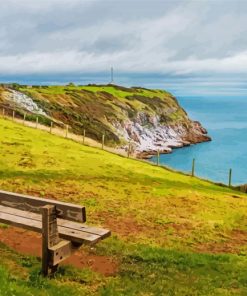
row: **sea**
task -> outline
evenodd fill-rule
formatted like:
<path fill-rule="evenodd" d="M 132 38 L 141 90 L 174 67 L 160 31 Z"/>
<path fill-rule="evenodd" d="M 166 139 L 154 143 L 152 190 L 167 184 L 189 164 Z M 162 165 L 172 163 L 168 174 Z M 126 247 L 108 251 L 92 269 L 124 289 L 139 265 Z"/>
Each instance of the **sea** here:
<path fill-rule="evenodd" d="M 199 95 L 187 96 L 177 96 L 179 103 L 186 111 L 191 119 L 200 121 L 207 130 L 213 141 L 204 143 L 193 145 L 179 149 L 175 149 L 172 153 L 160 156 L 160 163 L 180 171 L 187 172 L 191 172 L 192 164 L 192 160 L 195 159 L 195 174 L 200 177 L 214 181 L 228 184 L 229 180 L 229 170 L 232 169 L 232 184 L 235 185 L 247 183 L 247 96 L 243 95 L 210 95 L 201 96 Z M 157 162 L 154 156 L 150 161 Z"/>

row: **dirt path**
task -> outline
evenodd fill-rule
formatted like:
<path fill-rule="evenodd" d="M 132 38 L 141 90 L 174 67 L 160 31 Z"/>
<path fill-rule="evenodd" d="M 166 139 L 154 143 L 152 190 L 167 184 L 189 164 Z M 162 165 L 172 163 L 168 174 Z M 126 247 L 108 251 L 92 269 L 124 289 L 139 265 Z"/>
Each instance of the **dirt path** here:
<path fill-rule="evenodd" d="M 6 228 L 0 228 L 0 241 L 11 248 L 18 252 L 22 254 L 36 256 L 41 257 L 41 245 L 42 247 L 41 236 L 39 234 L 18 228 L 12 227 Z M 63 262 L 62 265 L 72 265 L 78 268 L 89 268 L 106 276 L 110 276 L 116 274 L 118 270 L 118 263 L 111 258 L 111 257 L 89 254 L 82 250 L 78 250 L 80 251 L 75 252 L 72 256 Z"/>
<path fill-rule="evenodd" d="M 38 124 L 38 126 L 35 122 L 27 121 L 24 122 L 23 120 L 16 118 L 15 117 L 14 121 L 25 126 L 39 129 L 45 131 L 50 132 L 50 127 L 44 125 Z M 118 148 L 114 148 L 106 146 L 104 146 L 104 150 L 105 150 L 109 152 L 124 156 L 127 156 L 127 152 L 122 149 Z M 102 148 L 102 144 L 90 138 L 86 137 L 85 137 L 84 141 L 85 145 L 86 145 L 97 148 Z M 83 144 L 83 136 L 77 135 L 73 133 L 69 132 L 67 134 L 67 138 L 75 141 L 81 144 Z M 66 130 L 61 128 L 56 127 L 52 127 L 52 134 L 55 135 L 62 137 L 66 137 Z M 8 120 L 13 120 L 12 118 L 6 117 L 4 117 L 10 119 Z"/>

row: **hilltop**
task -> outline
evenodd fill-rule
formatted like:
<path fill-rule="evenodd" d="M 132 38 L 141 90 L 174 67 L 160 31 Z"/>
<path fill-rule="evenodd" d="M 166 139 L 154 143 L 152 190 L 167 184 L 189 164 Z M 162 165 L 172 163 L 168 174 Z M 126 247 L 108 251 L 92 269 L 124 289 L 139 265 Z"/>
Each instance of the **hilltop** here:
<path fill-rule="evenodd" d="M 75 258 L 76 264 L 82 264 L 83 268 L 78 269 L 62 265 L 56 279 L 44 280 L 38 274 L 39 263 L 36 257 L 30 257 L 22 252 L 35 255 L 37 238 L 34 234 L 17 230 L 11 227 L 0 227 L 0 250 L 1 262 L 0 295 L 7 295 L 32 295 L 197 295 L 246 295 L 247 291 L 246 270 L 247 266 L 247 210 L 246 195 L 199 179 L 184 175 L 141 161 L 125 158 L 102 150 L 81 145 L 72 141 L 57 137 L 46 132 L 26 127 L 0 118 L 0 140 L 1 144 L 0 165 L 0 188 L 4 190 L 57 199 L 84 205 L 87 209 L 88 224 L 99 225 L 112 230 L 113 236 L 93 248 L 83 248 Z"/>
<path fill-rule="evenodd" d="M 76 86 L 72 84 L 65 86 L 28 86 L 14 85 L 0 89 L 0 102 L 19 108 L 24 112 L 28 111 L 56 121 L 68 124 L 74 133 L 82 134 L 85 129 L 87 136 L 100 142 L 103 134 L 105 134 L 105 140 L 108 145 L 117 146 L 124 149 L 130 140 L 132 143 L 132 150 L 143 156 L 146 154 L 152 154 L 159 150 L 164 153 L 171 152 L 172 148 L 179 147 L 210 140 L 206 130 L 203 128 L 199 122 L 191 120 L 172 94 L 162 90 L 153 90 L 134 87 L 130 88 L 114 85 L 98 85 Z"/>

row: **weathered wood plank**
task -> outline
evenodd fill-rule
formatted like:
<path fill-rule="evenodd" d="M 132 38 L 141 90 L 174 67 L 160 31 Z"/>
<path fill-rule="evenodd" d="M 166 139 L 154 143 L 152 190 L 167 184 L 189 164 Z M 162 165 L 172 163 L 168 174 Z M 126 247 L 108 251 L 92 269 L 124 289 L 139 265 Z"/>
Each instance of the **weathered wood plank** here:
<path fill-rule="evenodd" d="M 53 266 L 58 264 L 70 257 L 75 249 L 72 245 L 70 241 L 61 240 L 58 244 L 54 246 L 49 248 L 50 256 L 51 263 Z"/>
<path fill-rule="evenodd" d="M 111 234 L 110 230 L 102 228 L 87 226 L 89 225 L 77 223 L 64 220 L 58 219 L 58 225 L 61 226 L 72 229 L 77 229 L 75 230 L 82 231 L 88 233 L 99 235 L 102 239 L 109 237 Z"/>
<path fill-rule="evenodd" d="M 40 221 L 11 214 L 2 212 L 0 212 L 0 222 L 6 224 L 26 229 L 40 233 L 42 233 L 42 222 Z M 58 226 L 59 237 L 60 237 L 66 240 L 81 244 L 93 244 L 99 241 L 102 238 L 98 235 L 89 233 L 81 231 L 75 230 L 61 226 Z"/>
<path fill-rule="evenodd" d="M 52 205 L 56 206 L 57 213 L 57 217 L 60 218 L 72 221 L 81 222 L 86 222 L 86 211 L 84 206 L 80 206 L 48 199 L 33 197 L 25 195 L 8 192 L 4 191 L 0 191 L 0 205 L 34 213 L 40 213 L 40 208 L 46 205 Z"/>
<path fill-rule="evenodd" d="M 102 239 L 110 236 L 112 234 L 109 230 L 101 228 L 87 226 L 86 224 L 79 223 L 73 222 L 66 220 L 61 219 L 57 219 L 57 222 L 58 226 L 63 226 L 63 227 L 76 230 L 97 235 L 99 235 Z M 27 218 L 38 221 L 41 221 L 42 218 L 41 215 L 34 213 L 27 212 L 7 207 L 1 206 L 0 204 L 0 212 L 11 214 L 18 216 Z"/>

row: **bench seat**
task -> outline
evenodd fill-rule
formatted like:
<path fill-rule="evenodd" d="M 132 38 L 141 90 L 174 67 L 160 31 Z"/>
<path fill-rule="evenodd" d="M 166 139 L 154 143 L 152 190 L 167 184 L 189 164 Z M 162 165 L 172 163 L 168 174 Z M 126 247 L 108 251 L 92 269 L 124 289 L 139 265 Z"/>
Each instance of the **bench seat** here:
<path fill-rule="evenodd" d="M 3 191 L 0 190 L 0 223 L 11 225 L 37 232 L 42 234 L 42 275 L 47 276 L 56 272 L 58 265 L 67 258 L 83 244 L 94 244 L 103 239 L 111 235 L 111 231 L 96 227 L 91 227 L 84 224 L 86 221 L 86 210 L 84 206 L 72 204 L 50 199 L 34 197 L 26 195 Z"/>
<path fill-rule="evenodd" d="M 73 222 L 68 220 L 58 218 L 57 221 L 59 237 L 75 243 L 82 244 L 94 244 L 103 239 L 110 236 L 111 232 L 105 229 L 94 227 L 90 227 L 82 223 Z M 16 227 L 24 228 L 35 232 L 42 233 L 42 215 L 34 213 L 8 207 L 0 205 L 0 222 L 5 224 L 12 225 Z"/>

